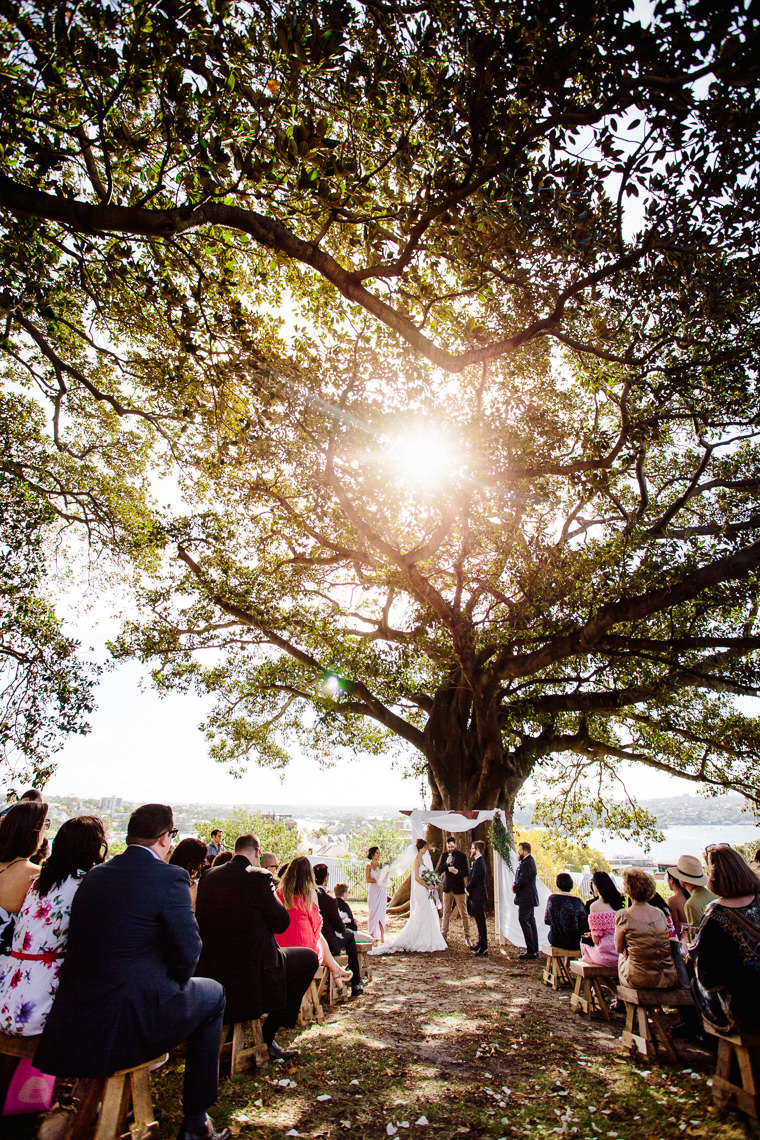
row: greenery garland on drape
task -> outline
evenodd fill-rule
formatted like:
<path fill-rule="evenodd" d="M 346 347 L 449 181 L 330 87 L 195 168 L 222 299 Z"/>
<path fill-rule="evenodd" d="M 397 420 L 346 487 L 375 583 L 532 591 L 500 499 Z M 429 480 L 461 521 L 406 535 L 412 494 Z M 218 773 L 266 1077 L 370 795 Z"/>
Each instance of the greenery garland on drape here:
<path fill-rule="evenodd" d="M 491 840 L 493 848 L 501 857 L 509 868 L 512 869 L 512 837 L 504 822 L 501 813 L 497 813 L 494 817 L 491 829 Z"/>

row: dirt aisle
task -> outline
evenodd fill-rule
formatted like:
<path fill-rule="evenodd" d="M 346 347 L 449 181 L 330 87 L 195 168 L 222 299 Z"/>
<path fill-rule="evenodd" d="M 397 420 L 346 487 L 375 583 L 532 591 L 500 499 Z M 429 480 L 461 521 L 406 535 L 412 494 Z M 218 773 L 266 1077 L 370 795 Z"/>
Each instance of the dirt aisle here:
<path fill-rule="evenodd" d="M 734 1119 L 724 1124 L 709 1117 L 711 1056 L 690 1051 L 679 1069 L 633 1061 L 619 1051 L 621 1022 L 588 1021 L 570 1012 L 568 991 L 555 993 L 542 984 L 540 964 L 520 962 L 515 949 L 492 946 L 490 959 L 473 959 L 456 927 L 449 950 L 441 954 L 384 956 L 373 960 L 374 979 L 361 996 L 329 1011 L 324 1026 L 313 1026 L 292 1036 L 302 1053 L 297 1062 L 270 1067 L 263 1075 L 226 1082 L 216 1116 L 229 1122 L 238 1137 L 415 1137 L 567 1137 L 652 1138 L 719 1136 L 728 1139 L 747 1135 Z"/>

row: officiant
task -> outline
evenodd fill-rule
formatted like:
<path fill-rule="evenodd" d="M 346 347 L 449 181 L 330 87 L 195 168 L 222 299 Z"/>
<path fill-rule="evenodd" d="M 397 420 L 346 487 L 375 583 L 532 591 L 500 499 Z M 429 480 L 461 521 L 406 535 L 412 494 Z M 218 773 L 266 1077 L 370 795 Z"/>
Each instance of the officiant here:
<path fill-rule="evenodd" d="M 467 913 L 465 890 L 467 882 L 469 866 L 465 853 L 458 849 L 455 838 L 449 835 L 446 842 L 446 851 L 442 853 L 436 868 L 436 873 L 443 876 L 443 908 L 441 930 L 443 937 L 447 938 L 452 911 L 454 907 L 461 918 L 466 942 L 470 945 L 469 930 L 469 921 Z"/>

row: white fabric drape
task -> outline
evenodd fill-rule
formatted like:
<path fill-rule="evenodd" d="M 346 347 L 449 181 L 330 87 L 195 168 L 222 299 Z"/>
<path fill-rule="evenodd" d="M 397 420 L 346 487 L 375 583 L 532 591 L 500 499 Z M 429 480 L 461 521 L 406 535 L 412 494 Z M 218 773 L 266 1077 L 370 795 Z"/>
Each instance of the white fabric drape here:
<path fill-rule="evenodd" d="M 474 829 L 481 823 L 493 821 L 495 810 L 484 810 L 466 814 L 460 812 L 439 810 L 433 811 L 426 811 L 422 809 L 413 809 L 410 816 L 413 840 L 424 838 L 426 824 L 431 824 L 444 832 L 457 833 Z"/>

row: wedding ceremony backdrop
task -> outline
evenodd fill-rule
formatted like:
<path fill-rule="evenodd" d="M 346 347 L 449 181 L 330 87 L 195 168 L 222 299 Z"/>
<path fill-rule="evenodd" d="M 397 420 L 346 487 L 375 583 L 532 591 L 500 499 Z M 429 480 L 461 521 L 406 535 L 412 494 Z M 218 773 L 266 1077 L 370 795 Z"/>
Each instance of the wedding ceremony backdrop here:
<path fill-rule="evenodd" d="M 511 867 L 495 847 L 490 846 L 493 863 L 495 929 L 499 942 L 509 941 L 514 946 L 525 948 L 525 942 L 518 920 L 517 909 L 513 902 L 512 886 L 517 862 L 517 853 L 513 848 L 513 858 Z M 450 811 L 415 809 L 410 812 L 413 841 L 425 837 L 425 829 L 428 824 L 440 829 L 443 834 L 459 834 L 473 830 L 480 824 L 493 821 L 498 816 L 506 824 L 504 813 L 499 809 L 471 811 Z M 536 883 L 539 898 L 536 919 L 540 939 L 543 929 L 543 917 L 550 890 L 539 877 Z"/>

